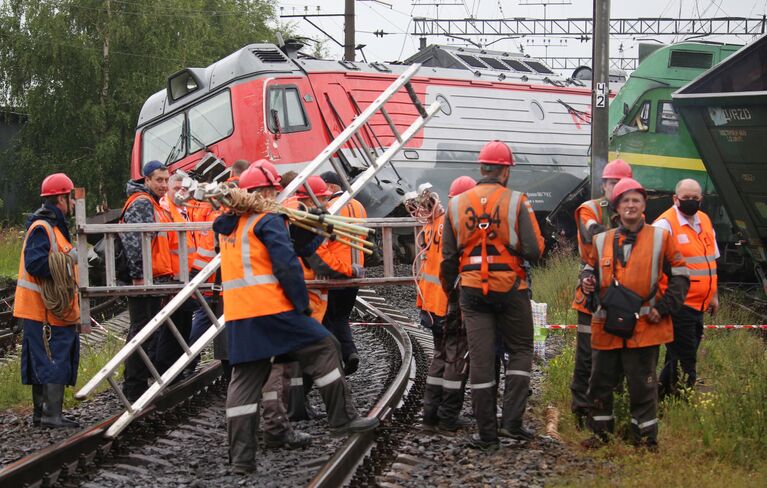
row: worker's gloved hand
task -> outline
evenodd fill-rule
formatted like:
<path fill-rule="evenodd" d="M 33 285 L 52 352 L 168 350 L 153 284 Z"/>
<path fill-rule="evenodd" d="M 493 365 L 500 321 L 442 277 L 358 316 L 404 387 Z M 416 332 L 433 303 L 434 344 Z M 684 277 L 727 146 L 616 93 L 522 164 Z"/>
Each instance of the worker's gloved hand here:
<path fill-rule="evenodd" d="M 362 266 L 358 264 L 352 264 L 353 272 L 352 278 L 364 278 L 365 276 L 365 268 Z"/>
<path fill-rule="evenodd" d="M 605 226 L 600 224 L 595 223 L 591 225 L 588 229 L 592 236 L 599 234 L 606 231 L 607 230 Z"/>

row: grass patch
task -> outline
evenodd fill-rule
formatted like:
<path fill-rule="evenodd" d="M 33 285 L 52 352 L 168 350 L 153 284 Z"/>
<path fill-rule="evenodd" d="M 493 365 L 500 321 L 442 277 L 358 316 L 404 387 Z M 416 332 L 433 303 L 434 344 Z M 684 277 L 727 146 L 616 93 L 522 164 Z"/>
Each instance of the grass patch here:
<path fill-rule="evenodd" d="M 563 353 L 546 364 L 541 406 L 554 405 L 562 412 L 559 431 L 565 443 L 594 460 L 594 471 L 589 474 L 576 472 L 554 481 L 553 486 L 625 486 L 650 487 L 664 486 L 735 487 L 767 486 L 767 413 L 767 352 L 763 339 L 756 332 L 744 330 L 707 331 L 699 351 L 698 372 L 705 385 L 684 393 L 683 398 L 666 400 L 661 404 L 660 453 L 652 454 L 638 450 L 618 439 L 597 451 L 586 451 L 578 445 L 590 433 L 577 431 L 573 417 L 569 414 L 571 396 L 569 388 L 574 364 L 574 334 L 570 332 Z M 572 282 L 562 283 L 564 276 L 573 277 L 574 273 L 565 270 L 577 268 L 577 258 L 564 255 L 551 259 L 535 272 L 536 301 L 554 300 L 549 304 L 550 324 L 572 316 L 560 308 L 564 302 L 564 288 L 572 289 Z M 733 304 L 726 294 L 721 297 L 722 306 L 716 318 L 706 317 L 705 323 L 751 324 L 758 320 L 751 313 Z M 630 423 L 627 393 L 616 395 L 615 409 L 617 434 Z"/>
<path fill-rule="evenodd" d="M 74 392 L 81 387 L 116 354 L 125 343 L 124 339 L 110 334 L 105 341 L 93 347 L 81 345 L 77 384 L 75 388 L 67 388 L 65 395 L 65 407 L 71 407 L 80 403 L 73 398 Z M 21 384 L 20 365 L 20 359 L 0 367 L 0 410 L 11 409 L 24 412 L 32 408 L 32 399 L 31 386 Z M 109 383 L 104 383 L 97 391 L 102 391 L 109 388 Z"/>
<path fill-rule="evenodd" d="M 23 239 L 23 231 L 19 228 L 12 227 L 0 230 L 0 277 L 11 277 L 15 278 L 18 272 L 19 261 Z"/>

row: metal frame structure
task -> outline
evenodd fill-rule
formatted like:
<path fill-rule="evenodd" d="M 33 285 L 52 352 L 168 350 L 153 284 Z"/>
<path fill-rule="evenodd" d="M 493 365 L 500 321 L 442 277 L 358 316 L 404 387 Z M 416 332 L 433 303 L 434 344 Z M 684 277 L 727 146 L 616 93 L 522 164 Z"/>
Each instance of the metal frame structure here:
<path fill-rule="evenodd" d="M 418 37 L 435 36 L 465 36 L 470 35 L 510 37 L 537 36 L 580 37 L 591 36 L 593 32 L 593 18 L 537 19 L 520 18 L 508 19 L 435 19 L 421 18 L 413 18 L 413 30 L 411 34 Z M 767 25 L 767 16 L 759 18 L 729 17 L 702 19 L 696 18 L 677 19 L 671 18 L 619 18 L 610 20 L 609 35 L 673 36 L 678 35 L 756 35 L 763 34 Z"/>
<path fill-rule="evenodd" d="M 202 292 L 205 282 L 216 272 L 221 262 L 220 253 L 189 282 L 174 296 L 107 364 L 76 393 L 76 399 L 83 399 L 95 391 L 102 381 L 109 382 L 125 407 L 125 411 L 104 435 L 109 438 L 116 436 L 153 401 L 165 388 L 224 328 L 224 316 L 217 317 L 205 301 Z M 333 214 L 347 204 L 361 188 L 371 180 L 440 109 L 440 102 L 434 102 L 427 107 L 423 106 L 409 81 L 421 67 L 415 63 L 404 72 L 342 131 L 277 197 L 277 201 L 282 201 L 289 197 L 313 175 L 331 165 L 341 180 L 344 193 L 335 200 L 328 211 Z M 387 121 L 391 120 L 385 109 L 385 103 L 404 87 L 419 114 L 406 130 L 400 133 L 392 122 L 388 124 L 395 138 L 393 143 L 380 154 L 366 159 L 367 168 L 351 183 L 333 155 L 342 150 L 346 144 L 366 128 L 367 123 L 379 111 Z M 126 224 L 91 226 L 85 223 L 84 193 L 81 189 L 78 193 L 77 213 L 78 252 L 87 255 L 87 234 L 99 231 L 111 234 L 129 231 L 142 232 L 142 254 L 145 260 L 151 253 L 151 233 L 162 231 L 180 232 L 180 243 L 185 242 L 184 232 L 193 230 L 192 224 L 136 224 L 135 228 Z M 115 379 L 116 370 L 133 354 L 139 354 L 155 381 L 141 397 L 132 403 L 125 397 Z M 169 317 L 189 299 L 197 299 L 212 322 L 212 326 L 193 344 L 188 346 Z M 184 352 L 161 376 L 141 345 L 163 326 L 168 327 L 178 341 Z M 87 278 L 87 261 L 83 259 L 79 265 L 85 279 L 80 289 L 85 302 L 95 293 L 119 290 L 99 290 L 89 286 Z M 122 289 L 127 293 L 145 293 L 156 290 L 173 291 L 163 285 L 155 285 L 151 283 L 142 287 L 127 286 Z M 107 289 L 114 288 L 114 244 L 111 236 L 111 247 L 108 240 L 107 255 L 112 267 Z M 384 247 L 392 247 L 392 226 L 383 225 Z M 393 255 L 385 259 L 385 271 L 393 276 Z M 151 262 L 144 261 L 145 276 L 151 275 Z M 310 197 L 316 198 L 309 188 Z"/>

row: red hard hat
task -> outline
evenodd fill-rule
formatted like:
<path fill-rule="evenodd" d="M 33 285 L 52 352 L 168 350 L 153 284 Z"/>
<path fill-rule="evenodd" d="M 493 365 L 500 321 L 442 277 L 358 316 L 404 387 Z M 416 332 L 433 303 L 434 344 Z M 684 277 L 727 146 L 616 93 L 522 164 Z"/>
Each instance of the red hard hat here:
<path fill-rule="evenodd" d="M 646 192 L 642 185 L 637 181 L 631 178 L 624 178 L 614 185 L 612 196 L 612 205 L 615 206 L 619 203 L 621 196 L 625 193 L 631 191 L 637 191 L 643 195 L 646 199 Z"/>
<path fill-rule="evenodd" d="M 449 190 L 448 197 L 451 198 L 457 196 L 470 189 L 476 187 L 476 181 L 472 178 L 468 176 L 460 176 L 453 181 L 451 185 Z"/>
<path fill-rule="evenodd" d="M 494 140 L 487 143 L 482 149 L 479 154 L 478 160 L 480 163 L 494 165 L 510 166 L 514 165 L 512 152 L 508 145 L 499 140 Z"/>
<path fill-rule="evenodd" d="M 311 176 L 307 179 L 305 184 L 298 188 L 296 194 L 298 198 L 309 198 L 309 195 L 305 186 L 307 183 L 312 192 L 315 196 L 320 197 L 329 196 L 333 194 L 328 189 L 327 185 L 323 179 L 319 176 Z"/>
<path fill-rule="evenodd" d="M 263 159 L 253 163 L 240 175 L 239 182 L 239 188 L 247 190 L 255 188 L 271 186 L 277 189 L 281 189 L 279 182 L 279 175 L 274 164 L 267 160 Z"/>
<path fill-rule="evenodd" d="M 602 175 L 602 179 L 612 179 L 633 178 L 633 172 L 631 166 L 625 161 L 620 159 L 616 159 L 607 164 L 604 169 Z"/>
<path fill-rule="evenodd" d="M 42 183 L 40 196 L 49 196 L 67 194 L 74 189 L 74 185 L 71 179 L 65 173 L 57 173 L 47 176 Z"/>

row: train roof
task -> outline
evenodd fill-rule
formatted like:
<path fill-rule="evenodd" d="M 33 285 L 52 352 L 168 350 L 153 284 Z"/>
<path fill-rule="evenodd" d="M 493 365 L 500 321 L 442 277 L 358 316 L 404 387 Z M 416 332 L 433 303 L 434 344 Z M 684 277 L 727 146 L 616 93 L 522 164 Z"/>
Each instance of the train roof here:
<path fill-rule="evenodd" d="M 169 77 L 165 88 L 151 95 L 142 107 L 137 126 L 141 127 L 190 103 L 237 81 L 262 76 L 296 75 L 328 72 L 389 73 L 397 75 L 405 71 L 410 64 L 420 63 L 425 67 L 419 74 L 423 76 L 470 80 L 505 81 L 546 83 L 563 86 L 568 82 L 539 59 L 523 55 L 496 51 L 433 45 L 428 47 L 401 63 L 373 63 L 315 59 L 308 57 L 290 58 L 275 44 L 249 44 L 205 68 L 185 68 Z"/>
<path fill-rule="evenodd" d="M 703 72 L 718 64 L 742 47 L 741 45 L 715 43 L 696 41 L 687 41 L 660 47 L 644 57 L 637 68 L 631 75 L 631 77 L 648 79 L 656 81 L 661 81 L 678 87 L 696 77 Z"/>

